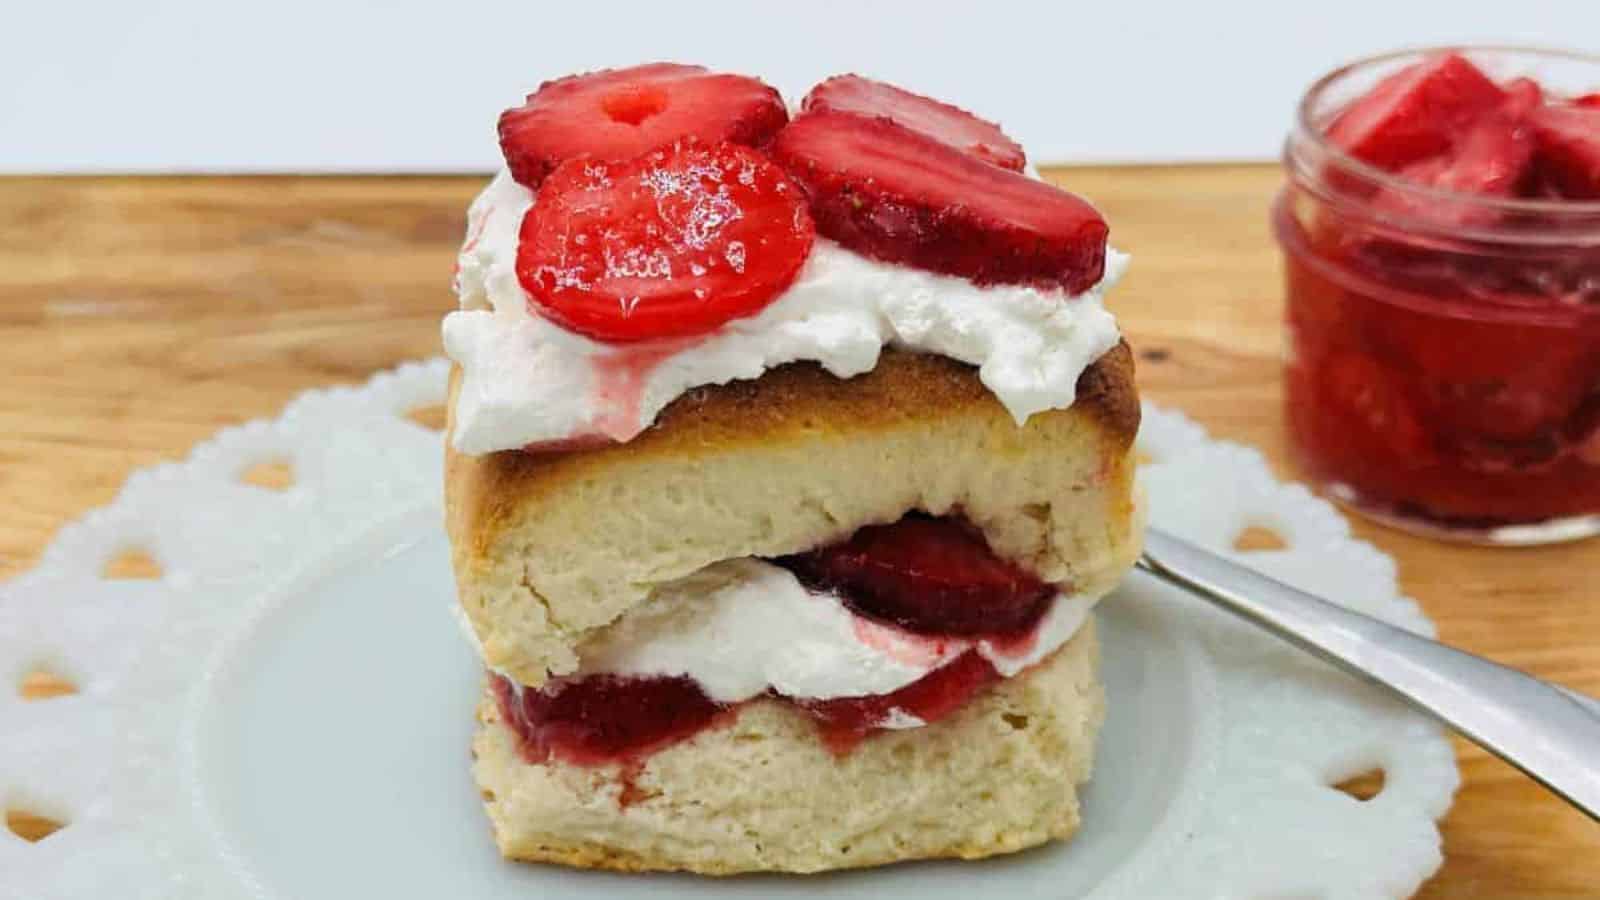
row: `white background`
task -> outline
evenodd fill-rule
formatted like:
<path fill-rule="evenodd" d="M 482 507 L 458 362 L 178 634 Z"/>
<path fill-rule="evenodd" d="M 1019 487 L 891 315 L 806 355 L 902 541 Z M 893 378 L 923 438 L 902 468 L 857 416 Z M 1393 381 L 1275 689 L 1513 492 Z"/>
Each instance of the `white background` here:
<path fill-rule="evenodd" d="M 561 2 L 474 0 L 267 0 L 251 4 L 229 0 L 2 0 L 0 14 L 0 171 L 485 171 L 498 163 L 494 117 L 542 79 L 577 70 L 666 58 L 761 75 L 795 99 L 814 81 L 840 71 L 860 71 L 957 103 L 1002 122 L 1039 162 L 1270 158 L 1275 155 L 1300 90 L 1319 73 L 1352 57 L 1404 45 L 1492 40 L 1600 50 L 1600 0 L 1171 0 L 1098 0 L 1094 2 L 795 0 L 786 3 L 697 0 L 565 0 Z"/>

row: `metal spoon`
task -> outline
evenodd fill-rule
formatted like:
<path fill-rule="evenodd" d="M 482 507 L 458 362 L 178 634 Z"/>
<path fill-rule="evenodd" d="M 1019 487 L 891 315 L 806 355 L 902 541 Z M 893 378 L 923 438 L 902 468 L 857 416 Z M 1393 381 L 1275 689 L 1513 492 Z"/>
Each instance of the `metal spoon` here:
<path fill-rule="evenodd" d="M 1600 701 L 1349 610 L 1268 577 L 1153 528 L 1149 530 L 1139 568 L 1250 621 L 1353 674 L 1387 688 L 1517 768 L 1600 822 Z"/>

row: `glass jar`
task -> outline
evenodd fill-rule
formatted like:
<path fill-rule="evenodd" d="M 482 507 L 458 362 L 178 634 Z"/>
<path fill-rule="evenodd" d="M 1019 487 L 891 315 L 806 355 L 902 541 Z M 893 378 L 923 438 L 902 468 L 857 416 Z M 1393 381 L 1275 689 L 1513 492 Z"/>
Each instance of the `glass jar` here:
<path fill-rule="evenodd" d="M 1385 76 L 1439 50 L 1415 50 L 1368 58 L 1336 70 L 1315 83 L 1304 97 L 1284 153 L 1288 181 L 1273 207 L 1273 225 L 1285 255 L 1287 343 L 1285 377 L 1286 416 L 1293 450 L 1303 474 L 1339 502 L 1392 525 L 1437 536 L 1495 544 L 1545 543 L 1600 534 L 1600 202 L 1501 199 L 1443 190 L 1399 178 L 1347 155 L 1323 136 L 1338 112 Z M 1460 50 L 1493 78 L 1533 75 L 1552 93 L 1580 94 L 1600 88 L 1600 57 L 1516 48 L 1486 47 Z"/>

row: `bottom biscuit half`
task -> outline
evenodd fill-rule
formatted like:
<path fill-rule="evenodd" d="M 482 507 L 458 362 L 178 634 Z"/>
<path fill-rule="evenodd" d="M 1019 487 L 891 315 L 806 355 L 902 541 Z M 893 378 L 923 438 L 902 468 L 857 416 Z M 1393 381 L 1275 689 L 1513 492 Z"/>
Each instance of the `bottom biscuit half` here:
<path fill-rule="evenodd" d="M 963 709 L 930 726 L 877 733 L 840 758 L 823 747 L 812 720 L 786 703 L 762 699 L 745 704 L 729 722 L 651 755 L 638 765 L 579 766 L 556 762 L 532 764 L 524 760 L 491 692 L 486 691 L 473 744 L 474 770 L 500 851 L 508 858 L 623 871 L 674 870 L 716 875 L 766 871 L 803 873 L 942 857 L 973 859 L 1016 851 L 1072 835 L 1080 825 L 1077 788 L 1088 779 L 1105 706 L 1092 621 L 1049 659 L 975 697 Z"/>

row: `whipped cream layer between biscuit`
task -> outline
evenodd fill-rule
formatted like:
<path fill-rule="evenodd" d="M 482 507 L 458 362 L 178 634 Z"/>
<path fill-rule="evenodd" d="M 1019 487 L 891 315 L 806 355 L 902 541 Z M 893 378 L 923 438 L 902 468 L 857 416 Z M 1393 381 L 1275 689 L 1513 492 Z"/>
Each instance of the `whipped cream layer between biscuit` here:
<path fill-rule="evenodd" d="M 543 443 L 592 438 L 627 441 L 649 426 L 664 407 L 691 388 L 759 377 L 766 370 L 794 361 L 814 361 L 844 379 L 872 370 L 884 345 L 933 353 L 978 366 L 980 378 L 1020 425 L 1036 412 L 1070 407 L 1081 372 L 1121 340 L 1116 321 L 1104 305 L 1104 295 L 1124 273 L 1129 258 L 1108 247 L 1104 278 L 1081 295 L 1023 285 L 977 285 L 965 279 L 868 259 L 820 237 L 794 283 L 761 312 L 695 338 L 608 345 L 567 330 L 533 313 L 515 271 L 519 231 L 534 194 L 503 170 L 472 204 L 455 282 L 461 309 L 446 316 L 443 327 L 444 349 L 463 371 L 451 439 L 458 453 L 480 454 Z"/>
<path fill-rule="evenodd" d="M 856 614 L 835 595 L 806 588 L 790 571 L 757 558 L 724 561 L 660 588 L 646 604 L 634 609 L 580 648 L 581 666 L 574 676 L 690 677 L 715 702 L 738 703 L 773 691 L 795 700 L 824 700 L 888 694 L 908 686 L 972 650 L 985 658 L 1003 678 L 1010 678 L 1047 658 L 1081 630 L 1099 598 L 1069 593 L 1058 594 L 1034 629 L 1014 640 L 918 634 Z M 911 728 L 925 723 L 897 708 L 878 728 Z M 482 655 L 474 630 L 461 616 L 462 631 Z M 521 686 L 507 674 L 497 672 L 519 690 Z"/>
<path fill-rule="evenodd" d="M 740 702 L 773 690 L 793 699 L 830 699 L 888 694 L 907 686 L 974 649 L 1004 677 L 1010 677 L 1045 658 L 1078 631 L 1095 602 L 1089 597 L 1059 594 L 1035 628 L 1013 644 L 990 639 L 918 634 L 856 614 L 835 595 L 806 588 L 792 572 L 763 560 L 748 558 L 722 562 L 659 589 L 649 603 L 634 609 L 580 649 L 580 675 L 687 676 L 696 681 L 711 699 L 727 703 Z"/>

